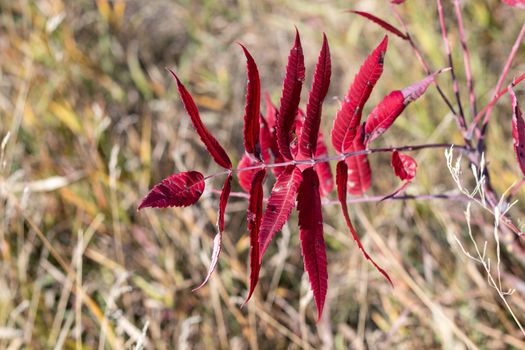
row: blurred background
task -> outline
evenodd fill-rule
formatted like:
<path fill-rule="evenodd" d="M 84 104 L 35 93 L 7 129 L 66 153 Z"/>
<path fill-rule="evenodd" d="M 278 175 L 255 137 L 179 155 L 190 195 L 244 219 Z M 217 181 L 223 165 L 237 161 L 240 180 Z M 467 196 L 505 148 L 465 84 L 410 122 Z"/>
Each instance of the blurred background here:
<path fill-rule="evenodd" d="M 196 293 L 190 291 L 204 279 L 210 258 L 218 198 L 209 188 L 220 189 L 222 179 L 208 182 L 206 193 L 194 207 L 136 212 L 137 204 L 153 185 L 174 172 L 197 170 L 207 175 L 220 171 L 203 149 L 179 100 L 175 86 L 165 67 L 173 67 L 194 97 L 206 125 L 237 163 L 242 155 L 242 121 L 246 79 L 244 57 L 236 42 L 246 44 L 258 65 L 263 87 L 278 104 L 287 56 L 297 27 L 301 34 L 307 69 L 303 98 L 307 96 L 324 31 L 327 35 L 332 55 L 332 83 L 323 110 L 322 131 L 328 136 L 336 111 L 362 61 L 386 34 L 381 28 L 344 10 L 355 9 L 371 12 L 399 26 L 388 0 L 357 1 L 241 0 L 128 0 L 124 1 L 0 0 L 0 125 L 1 153 L 0 186 L 0 349 L 174 349 L 318 349 L 469 349 L 525 349 L 525 339 L 496 289 L 489 284 L 485 268 L 459 248 L 477 257 L 467 226 L 464 201 L 392 201 L 351 205 L 352 217 L 367 249 L 394 279 L 395 289 L 363 258 L 346 229 L 338 205 L 326 204 L 324 211 L 329 267 L 329 287 L 323 320 L 316 324 L 316 311 L 302 263 L 295 212 L 268 250 L 254 298 L 241 310 L 247 292 L 249 245 L 245 216 L 247 201 L 232 197 L 228 206 L 222 254 L 217 269 L 208 284 Z M 508 54 L 525 18 L 525 14 L 495 1 L 463 1 L 462 6 L 479 108 L 488 102 Z M 434 142 L 463 143 L 454 120 L 433 86 L 373 146 L 378 147 Z M 516 290 L 504 300 L 522 322 L 525 309 L 524 259 L 502 244 L 501 263 L 497 272 L 493 216 L 473 204 L 471 218 L 472 235 L 480 250 L 485 245 L 492 275 L 501 280 L 501 290 Z M 487 159 L 496 190 L 501 194 L 521 177 L 512 150 L 510 101 L 505 96 L 496 108 L 490 127 Z M 396 8 L 433 71 L 447 66 L 434 1 L 410 0 Z M 425 76 L 408 43 L 391 35 L 384 73 L 365 108 L 365 115 L 389 91 L 405 87 Z M 410 153 L 420 164 L 415 181 L 406 189 L 409 194 L 459 193 L 446 166 L 443 148 Z M 389 153 L 370 156 L 374 183 L 367 195 L 387 194 L 400 185 L 391 170 Z M 445 13 L 466 114 L 471 121 L 453 1 L 444 0 Z M 520 50 L 505 84 L 524 70 L 523 50 Z M 437 78 L 448 96 L 453 98 L 449 74 Z M 475 186 L 467 162 L 461 178 L 467 188 Z M 525 207 L 520 202 L 510 211 L 519 226 Z M 521 189 L 516 198 L 525 199 Z"/>

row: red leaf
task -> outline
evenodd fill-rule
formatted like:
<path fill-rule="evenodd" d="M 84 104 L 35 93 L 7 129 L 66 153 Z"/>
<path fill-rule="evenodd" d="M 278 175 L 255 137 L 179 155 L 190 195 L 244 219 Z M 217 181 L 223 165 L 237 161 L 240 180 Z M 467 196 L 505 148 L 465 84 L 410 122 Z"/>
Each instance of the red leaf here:
<path fill-rule="evenodd" d="M 277 140 L 276 125 L 277 120 L 278 112 L 276 108 L 271 101 L 267 93 L 265 93 L 266 107 L 266 119 L 268 127 L 270 131 L 271 141 L 271 149 L 275 162 L 279 163 L 284 161 L 284 158 L 281 154 L 279 148 Z M 272 171 L 277 178 L 283 170 L 283 167 L 272 168 Z M 266 143 L 266 142 L 261 136 L 262 143 Z"/>
<path fill-rule="evenodd" d="M 176 80 L 179 94 L 186 110 L 191 119 L 193 126 L 194 127 L 209 153 L 218 165 L 228 169 L 232 169 L 232 164 L 228 156 L 223 148 L 219 143 L 209 132 L 202 122 L 197 106 L 195 104 L 193 99 L 173 70 L 169 69 L 170 72 Z"/>
<path fill-rule="evenodd" d="M 254 60 L 248 51 L 243 45 L 239 44 L 243 50 L 247 60 L 247 76 L 248 78 L 247 89 L 244 122 L 244 128 L 243 132 L 244 140 L 244 146 L 247 153 L 256 159 L 260 159 L 259 130 L 260 102 L 260 82 L 258 70 Z"/>
<path fill-rule="evenodd" d="M 404 103 L 404 97 L 400 90 L 396 90 L 387 95 L 372 111 L 366 120 L 365 129 L 365 143 L 368 144 L 383 134 L 393 123 L 406 107 Z"/>
<path fill-rule="evenodd" d="M 391 0 L 392 5 L 393 4 L 397 4 L 395 5 L 401 4 L 405 2 L 405 0 Z"/>
<path fill-rule="evenodd" d="M 280 109 L 277 118 L 276 133 L 277 131 L 277 140 L 280 152 L 287 161 L 293 159 L 290 147 L 292 129 L 300 99 L 302 84 L 304 80 L 305 74 L 304 58 L 298 31 L 296 29 L 296 36 L 294 45 L 290 51 L 286 72 L 283 84 Z"/>
<path fill-rule="evenodd" d="M 350 149 L 360 123 L 363 107 L 369 97 L 372 90 L 382 73 L 383 69 L 384 56 L 386 52 L 388 41 L 388 37 L 386 36 L 378 46 L 367 58 L 356 75 L 352 84 L 343 102 L 341 109 L 337 112 L 332 133 L 332 143 L 337 153 L 343 153 Z"/>
<path fill-rule="evenodd" d="M 525 9 L 525 0 L 503 0 L 501 1 L 507 5 L 517 8 L 521 9 Z"/>
<path fill-rule="evenodd" d="M 341 205 L 344 217 L 347 225 L 350 230 L 353 237 L 359 248 L 362 252 L 365 258 L 370 261 L 375 268 L 389 281 L 393 287 L 393 283 L 386 271 L 381 268 L 368 254 L 364 248 L 353 226 L 348 212 L 346 192 L 347 177 L 348 169 L 346 164 L 343 160 L 337 163 L 336 181 L 338 194 L 338 198 Z"/>
<path fill-rule="evenodd" d="M 411 181 L 415 177 L 416 173 L 417 164 L 414 158 L 404 154 L 399 153 L 397 150 L 392 153 L 392 159 L 391 164 L 394 170 L 395 175 L 399 177 L 402 180 Z"/>
<path fill-rule="evenodd" d="M 268 200 L 267 206 L 263 216 L 262 221 L 259 239 L 260 249 L 260 260 L 262 258 L 271 241 L 276 233 L 280 231 L 287 220 L 295 204 L 295 198 L 297 191 L 302 179 L 302 175 L 300 170 L 294 166 L 288 166 L 279 176 L 273 187 L 272 191 Z"/>
<path fill-rule="evenodd" d="M 323 233 L 323 222 L 319 189 L 319 181 L 316 173 L 311 166 L 303 171 L 303 179 L 299 188 L 297 196 L 297 206 L 299 213 L 299 222 L 301 246 L 305 270 L 308 274 L 311 288 L 313 292 L 318 315 L 318 322 L 322 315 L 327 292 L 327 281 L 328 277 L 326 249 Z"/>
<path fill-rule="evenodd" d="M 140 210 L 146 207 L 160 208 L 173 207 L 183 207 L 193 205 L 201 196 L 204 190 L 205 186 L 204 176 L 200 173 L 196 171 L 189 171 L 171 175 L 163 180 L 152 189 L 141 202 L 138 208 Z"/>
<path fill-rule="evenodd" d="M 514 149 L 518 163 L 523 174 L 525 175 L 525 124 L 519 104 L 515 94 L 511 87 L 509 89 L 509 93 L 511 98 L 512 104 L 513 113 L 512 120 L 512 130 Z"/>
<path fill-rule="evenodd" d="M 260 138 L 261 157 L 264 163 L 270 163 L 271 159 L 270 158 L 270 151 L 272 150 L 273 138 L 271 130 L 265 118 L 260 113 L 260 135 L 259 140 Z"/>
<path fill-rule="evenodd" d="M 346 158 L 345 161 L 349 170 L 348 177 L 348 192 L 353 195 L 361 196 L 370 188 L 372 175 L 368 159 L 366 155 L 359 155 Z M 360 127 L 357 135 L 354 139 L 352 147 L 348 150 L 351 152 L 361 151 L 365 149 L 361 132 L 361 127 Z"/>
<path fill-rule="evenodd" d="M 195 291 L 203 287 L 208 281 L 216 267 L 221 250 L 222 238 L 222 233 L 224 230 L 224 216 L 227 203 L 230 195 L 232 178 L 232 174 L 230 173 L 224 183 L 220 197 L 219 203 L 218 220 L 217 225 L 218 231 L 214 238 L 213 245 L 212 255 L 210 264 L 205 280 L 197 287 L 192 290 Z"/>
<path fill-rule="evenodd" d="M 322 162 L 314 165 L 314 168 L 316 171 L 320 181 L 320 192 L 322 197 L 327 196 L 333 189 L 334 184 L 332 172 L 330 167 L 329 162 Z M 317 143 L 316 154 L 316 158 L 323 158 L 328 157 L 328 150 L 326 145 L 324 142 L 322 133 L 319 133 Z"/>
<path fill-rule="evenodd" d="M 357 14 L 375 23 L 380 26 L 384 29 L 401 38 L 405 40 L 408 40 L 408 36 L 395 27 L 389 23 L 367 12 L 359 11 L 351 11 L 349 12 Z"/>
<path fill-rule="evenodd" d="M 248 225 L 248 229 L 250 233 L 250 283 L 248 296 L 242 306 L 246 304 L 252 295 L 258 281 L 260 268 L 260 259 L 259 234 L 261 223 L 264 192 L 263 191 L 263 182 L 266 175 L 266 170 L 262 169 L 257 172 L 254 177 L 251 185 L 247 217 Z"/>
<path fill-rule="evenodd" d="M 316 153 L 317 141 L 319 130 L 322 111 L 322 104 L 326 96 L 330 84 L 331 68 L 330 52 L 326 35 L 323 34 L 323 45 L 319 55 L 313 80 L 312 89 L 310 92 L 306 109 L 306 117 L 304 121 L 299 141 L 299 159 L 311 159 Z"/>
<path fill-rule="evenodd" d="M 365 144 L 367 145 L 385 132 L 394 122 L 403 111 L 408 104 L 414 101 L 424 93 L 430 84 L 434 81 L 436 76 L 446 69 L 442 69 L 430 75 L 418 82 L 401 90 L 402 91 L 397 90 L 392 92 L 383 99 L 372 111 L 368 117 L 365 126 Z"/>

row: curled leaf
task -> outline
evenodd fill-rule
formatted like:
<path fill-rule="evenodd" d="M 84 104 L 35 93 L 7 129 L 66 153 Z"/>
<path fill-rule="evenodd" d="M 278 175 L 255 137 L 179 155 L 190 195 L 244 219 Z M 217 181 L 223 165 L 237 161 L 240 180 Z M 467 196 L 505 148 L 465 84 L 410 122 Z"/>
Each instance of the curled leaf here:
<path fill-rule="evenodd" d="M 518 163 L 523 174 L 525 175 L 525 124 L 519 104 L 515 94 L 511 87 L 509 89 L 509 94 L 511 98 L 512 104 L 513 115 L 512 116 L 512 127 L 513 143 L 514 149 Z"/>
<path fill-rule="evenodd" d="M 395 175 L 404 181 L 411 181 L 415 177 L 416 173 L 417 164 L 414 158 L 404 154 L 400 153 L 397 150 L 392 153 L 392 159 L 391 164 L 394 170 Z"/>
<path fill-rule="evenodd" d="M 328 277 L 326 249 L 323 232 L 323 222 L 321 204 L 319 189 L 319 180 L 316 173 L 312 167 L 303 170 L 303 178 L 298 190 L 297 199 L 297 206 L 299 214 L 299 222 L 301 246 L 305 270 L 308 274 L 311 288 L 313 292 L 319 321 L 322 315 L 327 292 L 327 281 Z"/>
<path fill-rule="evenodd" d="M 243 131 L 244 141 L 244 146 L 247 153 L 256 159 L 260 159 L 259 131 L 260 103 L 260 82 L 258 70 L 254 60 L 246 48 L 240 44 L 246 57 L 247 63 L 247 80 L 248 78 L 244 119 L 244 127 Z"/>
<path fill-rule="evenodd" d="M 400 153 L 397 150 L 392 153 L 392 157 L 391 164 L 394 170 L 395 175 L 405 182 L 400 187 L 390 194 L 382 198 L 381 201 L 391 198 L 395 196 L 399 193 L 405 190 L 408 185 L 416 175 L 417 164 L 415 160 L 411 157 Z"/>
<path fill-rule="evenodd" d="M 288 63 L 286 69 L 286 73 L 283 84 L 280 109 L 277 118 L 276 132 L 277 134 L 277 140 L 280 152 L 285 160 L 292 160 L 293 158 L 290 148 L 292 130 L 300 99 L 301 92 L 305 74 L 304 58 L 300 40 L 299 32 L 296 29 L 296 36 L 294 45 L 290 51 L 288 58 Z"/>
<path fill-rule="evenodd" d="M 403 111 L 408 104 L 414 101 L 421 96 L 427 89 L 430 84 L 434 81 L 436 76 L 446 69 L 442 69 L 428 76 L 422 80 L 411 85 L 399 91 L 399 90 L 394 91 L 387 95 L 372 111 L 366 120 L 365 129 L 365 144 L 367 145 L 385 132 L 394 122 Z"/>
<path fill-rule="evenodd" d="M 246 299 L 243 305 L 246 304 L 252 295 L 258 281 L 260 268 L 260 262 L 259 233 L 261 224 L 262 216 L 263 199 L 264 195 L 263 188 L 263 182 L 266 175 L 266 170 L 262 169 L 256 173 L 251 184 L 247 218 L 248 224 L 248 228 L 250 235 L 250 278 L 249 291 Z"/>
<path fill-rule="evenodd" d="M 197 287 L 192 290 L 195 291 L 203 287 L 208 281 L 216 267 L 219 257 L 221 251 L 222 239 L 222 233 L 224 230 L 224 218 L 226 206 L 228 201 L 231 189 L 232 176 L 231 172 L 226 179 L 222 189 L 220 197 L 219 204 L 217 227 L 218 230 L 214 238 L 213 243 L 213 247 L 211 260 L 209 268 L 206 276 L 203 282 Z"/>
<path fill-rule="evenodd" d="M 349 228 L 352 235 L 359 248 L 362 252 L 365 258 L 370 261 L 375 268 L 387 279 L 393 287 L 393 283 L 386 271 L 379 266 L 369 255 L 360 241 L 359 237 L 356 232 L 354 228 L 349 215 L 348 210 L 347 204 L 346 189 L 348 169 L 346 163 L 343 161 L 339 161 L 337 165 L 336 180 L 338 196 L 339 201 L 341 205 L 343 214 L 348 228 Z"/>
<path fill-rule="evenodd" d="M 173 70 L 169 69 L 170 72 L 175 79 L 177 84 L 179 94 L 186 110 L 191 119 L 193 126 L 204 144 L 208 152 L 218 165 L 228 169 L 232 169 L 232 164 L 228 156 L 223 148 L 219 143 L 209 132 L 202 122 L 198 109 L 193 99 L 187 90 Z"/>
<path fill-rule="evenodd" d="M 205 186 L 204 176 L 200 173 L 196 171 L 189 171 L 171 175 L 163 180 L 152 189 L 141 202 L 138 208 L 138 210 L 148 207 L 159 208 L 174 207 L 183 207 L 193 205 L 201 196 L 204 190 Z"/>
<path fill-rule="evenodd" d="M 337 113 L 332 131 L 332 143 L 337 153 L 344 153 L 351 147 L 361 121 L 362 109 L 369 97 L 373 88 L 383 72 L 384 55 L 385 55 L 388 43 L 388 38 L 386 35 L 383 40 L 367 58 L 361 67 L 348 91 L 340 109 Z"/>

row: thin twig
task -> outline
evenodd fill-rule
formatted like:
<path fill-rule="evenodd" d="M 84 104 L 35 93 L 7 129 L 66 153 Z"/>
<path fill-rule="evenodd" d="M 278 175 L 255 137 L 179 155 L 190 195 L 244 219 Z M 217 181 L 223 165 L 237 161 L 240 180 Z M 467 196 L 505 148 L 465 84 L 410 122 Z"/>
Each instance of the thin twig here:
<path fill-rule="evenodd" d="M 501 87 L 509 71 L 513 61 L 519 48 L 520 44 L 523 39 L 525 35 L 525 23 L 524 23 L 515 41 L 507 59 L 506 63 L 498 80 L 494 93 L 496 93 Z M 480 133 L 480 144 L 482 146 L 477 148 L 484 150 L 484 138 L 486 134 L 487 128 L 488 123 L 492 114 L 493 106 L 494 105 L 490 105 L 487 109 L 484 117 Z"/>
<path fill-rule="evenodd" d="M 445 49 L 447 56 L 451 74 L 453 85 L 453 89 L 455 94 L 456 100 L 458 106 L 459 114 L 456 115 L 459 129 L 464 133 L 466 132 L 467 128 L 466 124 L 459 91 L 459 87 L 453 63 L 450 45 L 448 38 L 445 24 L 442 4 L 441 0 L 437 0 L 437 6 L 442 37 L 444 43 Z"/>
<path fill-rule="evenodd" d="M 429 75 L 432 71 L 424 59 L 422 54 L 420 50 L 413 39 L 412 35 L 409 33 L 408 28 L 402 17 L 400 15 L 394 5 L 391 5 L 393 14 L 397 19 L 403 28 L 406 34 L 409 43 L 416 57 L 423 69 L 425 74 Z M 437 90 L 441 97 L 448 107 L 453 115 L 457 117 L 457 113 L 454 108 L 452 104 L 441 88 L 436 80 L 434 80 L 434 84 Z"/>
<path fill-rule="evenodd" d="M 344 160 L 348 158 L 362 155 L 366 155 L 374 153 L 380 153 L 398 151 L 414 151 L 431 148 L 443 148 L 448 149 L 452 148 L 462 150 L 466 152 L 470 151 L 469 147 L 463 145 L 459 145 L 447 143 L 438 143 L 436 144 L 424 144 L 395 147 L 374 148 L 351 152 L 348 152 L 337 155 L 303 160 L 294 160 L 278 163 L 262 163 L 246 167 L 222 171 L 205 177 L 205 180 L 232 173 L 239 173 L 245 171 L 264 169 L 269 169 L 289 166 L 292 165 L 313 165 L 327 162 Z"/>
<path fill-rule="evenodd" d="M 507 93 L 509 89 L 508 85 L 507 87 L 503 89 L 493 97 L 491 101 L 480 111 L 478 113 L 469 127 L 467 133 L 471 136 L 477 124 L 486 112 L 490 109 L 497 103 L 499 99 Z M 511 85 L 513 87 L 517 85 L 525 79 L 525 73 L 523 73 L 514 79 Z"/>
<path fill-rule="evenodd" d="M 471 112 L 473 118 L 477 114 L 476 101 L 476 97 L 474 89 L 474 84 L 472 72 L 470 62 L 470 56 L 465 33 L 461 8 L 459 0 L 454 0 L 454 5 L 456 17 L 458 25 L 459 32 L 461 45 L 463 53 L 463 58 L 465 70 L 467 85 L 469 92 L 469 99 Z"/>

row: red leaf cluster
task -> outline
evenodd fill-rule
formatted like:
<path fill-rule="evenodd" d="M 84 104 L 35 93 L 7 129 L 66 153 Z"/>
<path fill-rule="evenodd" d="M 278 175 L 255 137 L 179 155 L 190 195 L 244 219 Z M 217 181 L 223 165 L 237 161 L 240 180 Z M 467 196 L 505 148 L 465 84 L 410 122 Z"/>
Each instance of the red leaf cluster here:
<path fill-rule="evenodd" d="M 258 282 L 263 257 L 273 238 L 288 220 L 294 208 L 298 208 L 300 237 L 304 268 L 308 275 L 318 314 L 320 320 L 326 299 L 328 280 L 326 245 L 324 239 L 321 197 L 330 195 L 335 185 L 329 163 L 329 153 L 320 130 L 323 103 L 328 93 L 331 76 L 331 59 L 328 41 L 324 34 L 306 106 L 306 114 L 300 108 L 301 91 L 305 75 L 304 57 L 298 30 L 289 53 L 279 107 L 275 107 L 265 93 L 265 114 L 260 113 L 261 89 L 258 69 L 254 59 L 245 46 L 240 45 L 246 58 L 247 80 L 243 136 L 245 152 L 236 169 L 232 171 L 232 164 L 224 149 L 205 127 L 193 99 L 174 72 L 170 70 L 176 81 L 180 97 L 196 131 L 211 157 L 221 166 L 228 169 L 219 200 L 218 219 L 210 265 L 203 283 L 196 290 L 205 285 L 215 268 L 220 254 L 225 212 L 232 187 L 232 178 L 236 173 L 240 186 L 249 194 L 247 220 L 250 239 L 250 267 L 249 288 L 245 303 L 250 299 Z M 365 123 L 361 124 L 363 108 L 382 73 L 388 40 L 387 35 L 363 63 L 348 90 L 340 109 L 336 114 L 331 135 L 331 142 L 336 152 L 344 157 L 337 165 L 337 194 L 348 229 L 365 258 L 392 283 L 387 273 L 371 258 L 362 245 L 348 213 L 347 194 L 362 195 L 371 185 L 371 170 L 367 157 L 367 145 L 385 132 L 409 103 L 421 96 L 439 72 L 407 88 L 391 92 L 372 110 Z M 194 204 L 204 192 L 205 177 L 195 170 L 172 175 L 155 186 L 139 205 L 139 209 L 150 207 L 188 206 Z M 392 164 L 395 174 L 407 185 L 415 176 L 416 164 L 413 159 L 396 151 L 393 155 Z M 514 98 L 516 127 L 515 138 L 518 149 L 522 149 L 525 138 L 521 113 Z M 404 39 L 406 35 L 387 23 L 367 13 L 354 11 Z M 277 178 L 264 207 L 264 184 L 268 168 Z"/>

